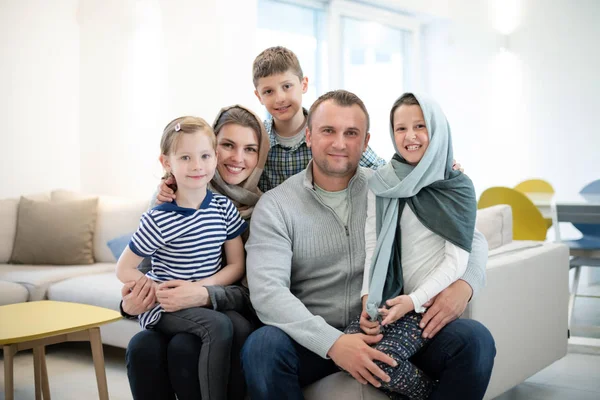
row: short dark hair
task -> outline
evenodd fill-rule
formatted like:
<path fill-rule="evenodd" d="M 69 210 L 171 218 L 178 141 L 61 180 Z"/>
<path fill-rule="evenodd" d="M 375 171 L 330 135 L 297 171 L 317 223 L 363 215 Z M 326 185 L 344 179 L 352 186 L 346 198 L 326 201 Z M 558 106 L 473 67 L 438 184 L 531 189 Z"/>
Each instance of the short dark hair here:
<path fill-rule="evenodd" d="M 338 90 L 330 91 L 320 96 L 312 105 L 308 113 L 307 124 L 309 130 L 312 130 L 312 116 L 319 106 L 324 102 L 329 100 L 333 100 L 335 104 L 345 107 L 350 107 L 354 105 L 358 105 L 365 115 L 367 124 L 366 131 L 368 134 L 370 126 L 370 118 L 367 110 L 362 100 L 358 96 L 351 92 L 340 89 Z"/>
<path fill-rule="evenodd" d="M 297 76 L 301 82 L 303 78 L 303 73 L 297 56 L 290 50 L 281 46 L 277 46 L 264 49 L 255 59 L 253 63 L 253 83 L 256 89 L 258 85 L 258 79 L 271 76 L 275 74 L 285 73 L 289 70 Z"/>

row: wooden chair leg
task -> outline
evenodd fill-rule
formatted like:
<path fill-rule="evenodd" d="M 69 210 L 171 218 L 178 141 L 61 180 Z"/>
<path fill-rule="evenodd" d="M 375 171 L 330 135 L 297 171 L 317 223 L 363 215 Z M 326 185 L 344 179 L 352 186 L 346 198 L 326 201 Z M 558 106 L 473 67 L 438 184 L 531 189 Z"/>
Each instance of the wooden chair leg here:
<path fill-rule="evenodd" d="M 572 325 L 574 310 L 575 303 L 580 276 L 581 266 L 577 266 L 575 269 L 574 277 L 569 300 L 568 323 L 569 329 Z"/>
<path fill-rule="evenodd" d="M 5 400 L 14 400 L 14 384 L 13 367 L 14 355 L 16 352 L 16 346 L 12 345 L 3 345 L 4 365 L 4 384 Z"/>
<path fill-rule="evenodd" d="M 34 372 L 35 392 L 35 400 L 42 400 L 42 377 L 41 366 L 40 347 L 34 347 L 33 350 Z"/>
<path fill-rule="evenodd" d="M 97 327 L 88 330 L 89 334 L 92 353 L 96 375 L 99 395 L 100 400 L 108 400 L 108 396 L 107 381 L 104 360 L 102 343 L 100 333 L 100 329 Z"/>

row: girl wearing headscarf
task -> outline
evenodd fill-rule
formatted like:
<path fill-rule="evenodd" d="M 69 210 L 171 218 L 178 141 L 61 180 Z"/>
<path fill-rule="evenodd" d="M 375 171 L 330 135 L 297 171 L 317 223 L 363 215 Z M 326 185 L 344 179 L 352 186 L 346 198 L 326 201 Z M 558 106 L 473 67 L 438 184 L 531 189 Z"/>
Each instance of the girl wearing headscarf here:
<path fill-rule="evenodd" d="M 382 382 L 382 388 L 394 399 L 400 394 L 413 399 L 427 399 L 435 387 L 435 382 L 408 360 L 429 340 L 423 338 L 419 324 L 427 302 L 462 276 L 466 269 L 474 232 L 476 209 L 475 193 L 471 180 L 461 172 L 453 170 L 453 157 L 450 127 L 439 105 L 426 97 L 405 93 L 394 104 L 390 113 L 391 136 L 396 152 L 390 163 L 375 172 L 369 182 L 367 221 L 365 230 L 366 246 L 365 268 L 362 293 L 363 313 L 347 328 L 346 333 L 381 332 L 384 338 L 373 347 L 395 358 L 397 367 L 375 362 L 390 378 L 390 382 Z"/>

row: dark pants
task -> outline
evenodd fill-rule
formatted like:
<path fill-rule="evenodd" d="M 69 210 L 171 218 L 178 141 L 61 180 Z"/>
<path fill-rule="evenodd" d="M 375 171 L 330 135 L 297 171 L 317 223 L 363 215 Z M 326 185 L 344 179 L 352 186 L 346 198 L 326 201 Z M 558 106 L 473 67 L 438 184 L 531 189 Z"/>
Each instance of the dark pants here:
<path fill-rule="evenodd" d="M 397 362 L 397 366 L 393 367 L 380 361 L 375 361 L 376 365 L 384 371 L 390 378 L 389 382 L 380 381 L 382 389 L 388 391 L 391 398 L 407 398 L 415 400 L 427 400 L 435 387 L 435 381 L 411 362 L 411 358 L 427 344 L 429 340 L 422 337 L 422 330 L 419 325 L 423 315 L 414 312 L 410 312 L 395 322 L 383 327 L 383 338 L 372 347 L 390 356 Z M 360 315 L 343 332 L 348 334 L 363 333 L 360 327 Z M 400 394 L 406 397 L 396 396 L 392 394 Z"/>
<path fill-rule="evenodd" d="M 479 400 L 483 398 L 490 378 L 496 351 L 494 341 L 489 331 L 477 321 L 465 319 L 459 319 L 450 323 L 410 360 L 432 378 L 438 381 L 438 385 L 430 396 L 429 400 Z M 242 350 L 242 364 L 251 400 L 277 399 L 303 399 L 301 388 L 339 370 L 331 360 L 326 360 L 302 347 L 277 328 L 268 326 L 259 329 L 249 336 Z"/>
<path fill-rule="evenodd" d="M 126 356 L 128 376 L 134 399 L 175 399 L 175 393 L 179 400 L 220 399 L 244 399 L 245 385 L 240 364 L 240 350 L 245 340 L 252 331 L 252 324 L 234 310 L 223 313 L 203 308 L 192 308 L 174 313 L 166 313 L 162 315 L 158 325 L 163 324 L 165 329 L 154 329 L 141 331 L 133 337 L 128 346 Z M 211 316 L 215 318 L 202 328 L 191 326 L 203 322 Z M 193 333 L 183 331 L 184 327 L 191 328 Z M 222 345 L 227 339 L 230 345 Z M 167 314 L 174 317 L 163 319 Z M 181 313 L 188 310 L 196 310 L 186 313 Z M 220 374 L 226 370 L 225 376 Z"/>

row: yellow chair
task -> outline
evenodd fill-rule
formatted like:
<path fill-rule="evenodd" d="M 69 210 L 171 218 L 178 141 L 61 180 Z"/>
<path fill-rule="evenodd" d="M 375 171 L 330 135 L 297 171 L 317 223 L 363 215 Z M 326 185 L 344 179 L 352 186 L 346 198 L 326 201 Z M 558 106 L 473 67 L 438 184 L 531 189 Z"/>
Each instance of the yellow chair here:
<path fill-rule="evenodd" d="M 514 188 L 516 190 L 523 193 L 549 193 L 554 194 L 555 192 L 551 184 L 545 180 L 539 179 L 529 179 L 531 180 L 526 180 L 516 185 Z"/>
<path fill-rule="evenodd" d="M 512 208 L 513 224 L 513 240 L 536 240 L 541 241 L 545 240 L 548 227 L 544 218 L 541 213 L 529 198 L 517 190 L 505 187 L 493 187 L 484 191 L 481 195 L 478 204 L 479 209 L 490 207 L 495 205 L 504 204 L 508 205 Z"/>
<path fill-rule="evenodd" d="M 530 179 L 522 182 L 516 185 L 514 189 L 520 192 L 525 194 L 530 193 L 548 193 L 553 195 L 555 193 L 554 189 L 550 183 L 544 180 L 540 179 Z M 549 229 L 552 225 L 552 218 L 545 218 L 546 224 Z"/>

